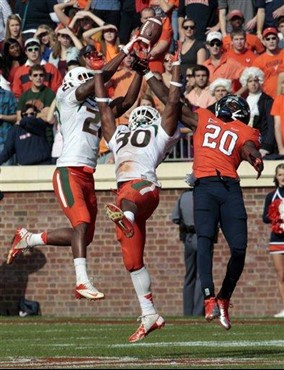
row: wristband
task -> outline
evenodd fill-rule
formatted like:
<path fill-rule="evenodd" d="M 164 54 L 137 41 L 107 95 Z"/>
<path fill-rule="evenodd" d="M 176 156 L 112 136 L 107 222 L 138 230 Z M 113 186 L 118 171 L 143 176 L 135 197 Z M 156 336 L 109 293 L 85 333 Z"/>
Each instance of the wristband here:
<path fill-rule="evenodd" d="M 147 81 L 151 78 L 154 77 L 154 74 L 150 71 L 148 72 L 144 75 L 146 81 Z"/>
<path fill-rule="evenodd" d="M 108 98 L 101 98 L 97 97 L 95 98 L 96 102 L 101 103 L 99 102 L 104 103 L 109 103 L 110 99 Z"/>
<path fill-rule="evenodd" d="M 93 70 L 91 71 L 95 74 L 101 74 L 104 72 L 101 70 Z"/>
<path fill-rule="evenodd" d="M 170 81 L 170 85 L 172 85 L 178 87 L 183 87 L 183 84 L 182 84 L 178 82 Z"/>
<path fill-rule="evenodd" d="M 174 61 L 173 63 L 172 61 L 172 66 L 179 66 L 180 65 L 180 61 Z"/>

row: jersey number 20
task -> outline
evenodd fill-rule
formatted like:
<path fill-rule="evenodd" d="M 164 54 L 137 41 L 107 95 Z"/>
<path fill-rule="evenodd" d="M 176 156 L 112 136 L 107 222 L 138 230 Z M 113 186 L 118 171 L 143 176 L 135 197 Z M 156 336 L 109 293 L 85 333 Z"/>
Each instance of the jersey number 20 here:
<path fill-rule="evenodd" d="M 205 147 L 213 148 L 213 149 L 217 148 L 223 153 L 229 157 L 232 153 L 238 139 L 238 135 L 235 133 L 231 131 L 227 130 L 220 134 L 222 129 L 218 126 L 210 124 L 205 127 L 211 132 L 206 132 L 204 136 L 204 140 L 202 146 Z"/>

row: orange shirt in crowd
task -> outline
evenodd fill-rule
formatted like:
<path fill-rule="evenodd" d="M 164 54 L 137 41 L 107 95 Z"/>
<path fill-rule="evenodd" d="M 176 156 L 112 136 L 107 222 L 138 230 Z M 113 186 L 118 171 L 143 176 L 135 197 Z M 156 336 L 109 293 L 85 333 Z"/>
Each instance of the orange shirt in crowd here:
<path fill-rule="evenodd" d="M 283 94 L 281 95 L 277 95 L 274 100 L 271 111 L 271 115 L 274 116 L 280 116 L 281 124 L 282 141 L 284 144 L 284 96 Z"/>
<path fill-rule="evenodd" d="M 226 53 L 224 53 L 221 58 L 219 62 L 216 66 L 212 63 L 212 59 L 210 58 L 206 60 L 203 64 L 205 66 L 209 69 L 210 75 L 209 77 L 211 82 L 218 78 L 230 79 L 233 80 L 233 92 L 237 92 L 238 88 L 236 88 L 236 82 L 238 82 L 239 78 L 241 75 L 245 67 L 233 59 L 229 57 L 228 57 Z"/>
<path fill-rule="evenodd" d="M 258 54 L 253 53 L 251 50 L 247 49 L 244 52 L 240 53 L 235 52 L 234 49 L 230 49 L 227 53 L 227 56 L 235 60 L 242 65 L 246 67 L 248 67 L 252 66 L 253 61 L 256 59 L 257 55 Z"/>
<path fill-rule="evenodd" d="M 29 77 L 29 73 L 30 67 L 31 67 L 28 60 L 25 64 L 17 68 L 13 80 L 12 91 L 16 98 L 19 98 L 21 94 L 31 88 L 32 83 Z M 43 65 L 46 72 L 44 81 L 44 85 L 48 86 L 55 94 L 62 82 L 62 78 L 61 74 L 57 68 L 52 64 L 46 62 L 42 60 L 40 64 Z"/>
<path fill-rule="evenodd" d="M 277 84 L 277 80 L 279 73 L 284 71 L 284 49 L 279 49 L 275 55 L 268 55 L 266 52 L 256 58 L 253 63 L 253 66 L 260 68 L 264 73 L 264 81 L 263 88 L 264 92 L 274 98 L 276 96 Z"/>
<path fill-rule="evenodd" d="M 116 45 L 106 44 L 105 59 L 105 63 L 107 63 L 112 59 L 118 55 L 119 51 L 118 46 Z M 94 45 L 97 51 L 100 52 L 102 51 L 102 48 L 100 42 L 95 42 Z"/>
<path fill-rule="evenodd" d="M 265 47 L 264 46 L 257 36 L 252 34 L 247 33 L 246 36 L 246 48 L 254 52 L 254 51 L 258 54 L 260 54 L 264 52 L 265 51 Z M 232 42 L 231 35 L 226 35 L 228 36 L 223 37 L 223 47 L 225 51 L 228 51 L 230 49 L 232 49 Z"/>

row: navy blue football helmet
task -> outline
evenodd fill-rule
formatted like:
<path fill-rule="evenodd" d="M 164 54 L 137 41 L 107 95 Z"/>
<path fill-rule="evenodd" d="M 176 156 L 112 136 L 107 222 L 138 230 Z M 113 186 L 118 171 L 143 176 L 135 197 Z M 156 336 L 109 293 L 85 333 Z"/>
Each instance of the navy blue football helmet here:
<path fill-rule="evenodd" d="M 228 94 L 221 99 L 217 102 L 216 111 L 216 116 L 226 122 L 234 120 L 239 120 L 244 123 L 248 125 L 250 118 L 250 109 L 248 104 L 246 100 L 239 96 Z"/>

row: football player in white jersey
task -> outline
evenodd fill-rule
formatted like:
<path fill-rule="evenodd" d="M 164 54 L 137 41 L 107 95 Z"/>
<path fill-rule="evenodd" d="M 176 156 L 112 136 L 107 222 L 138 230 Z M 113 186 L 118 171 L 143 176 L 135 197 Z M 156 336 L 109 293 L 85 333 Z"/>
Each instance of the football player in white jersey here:
<path fill-rule="evenodd" d="M 179 114 L 178 104 L 180 97 L 180 68 L 178 60 L 173 65 L 173 76 L 166 105 L 162 117 L 153 107 L 139 107 L 133 110 L 129 119 L 129 125 L 116 127 L 113 113 L 106 97 L 106 93 L 101 74 L 95 76 L 96 100 L 100 109 L 103 135 L 114 155 L 117 185 L 117 193 L 116 204 L 107 204 L 107 214 L 116 224 L 117 237 L 122 247 L 122 253 L 125 267 L 129 271 L 141 308 L 141 324 L 134 334 L 129 337 L 129 342 L 135 342 L 142 339 L 153 330 L 163 327 L 165 323 L 164 319 L 157 313 L 153 303 L 150 276 L 143 262 L 143 254 L 145 243 L 145 237 L 146 221 L 158 206 L 160 186 L 156 174 L 157 167 L 180 137 L 177 127 L 177 118 Z"/>
<path fill-rule="evenodd" d="M 100 73 L 105 81 L 111 77 L 123 59 L 129 52 L 133 44 L 133 40 L 111 61 L 101 70 L 103 64 L 102 59 L 95 55 L 93 64 L 99 70 L 90 70 L 83 67 L 77 67 L 68 72 L 64 78 L 62 86 L 58 90 L 56 97 L 56 104 L 63 137 L 63 151 L 57 162 L 57 167 L 54 173 L 53 180 L 54 190 L 63 211 L 71 223 L 72 227 L 59 229 L 35 234 L 28 231 L 24 228 L 17 228 L 7 260 L 8 264 L 12 263 L 16 256 L 28 247 L 43 245 L 72 246 L 76 277 L 75 297 L 79 299 L 84 298 L 95 300 L 104 298 L 104 294 L 92 285 L 87 274 L 86 259 L 87 247 L 93 240 L 97 210 L 97 206 L 93 175 L 96 166 L 101 130 L 100 116 L 94 96 L 95 72 Z M 125 97 L 117 98 L 113 103 L 114 116 L 118 117 L 127 111 L 137 99 L 142 80 L 142 74 L 137 72 Z"/>

